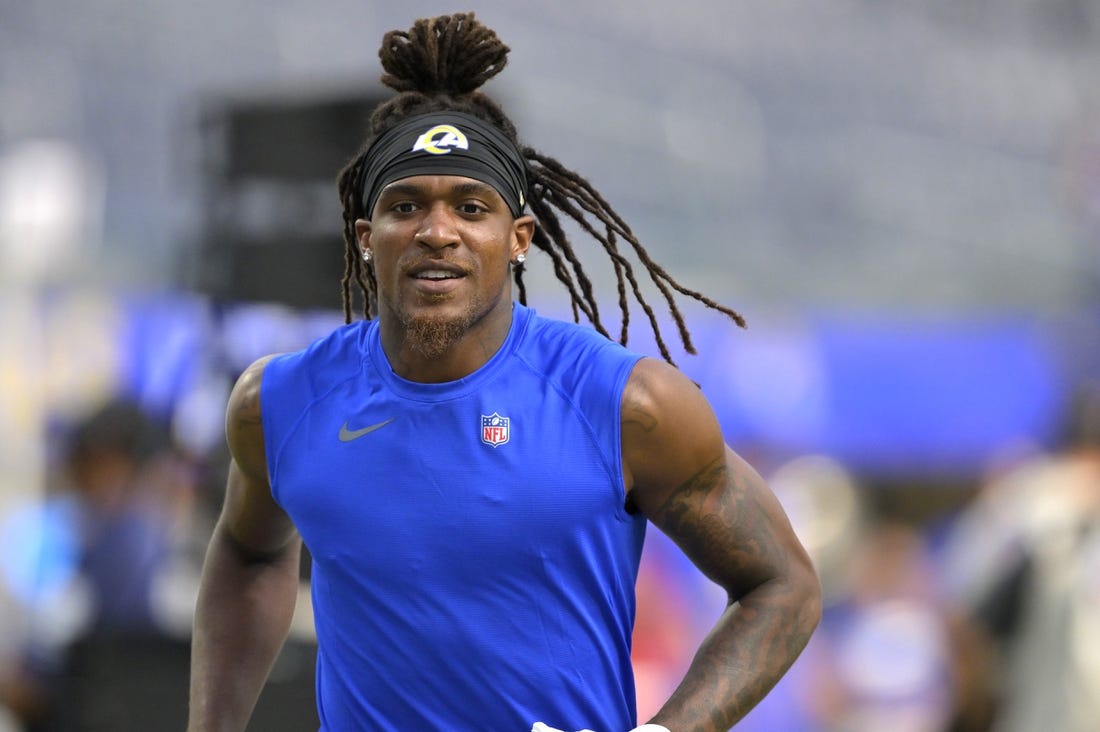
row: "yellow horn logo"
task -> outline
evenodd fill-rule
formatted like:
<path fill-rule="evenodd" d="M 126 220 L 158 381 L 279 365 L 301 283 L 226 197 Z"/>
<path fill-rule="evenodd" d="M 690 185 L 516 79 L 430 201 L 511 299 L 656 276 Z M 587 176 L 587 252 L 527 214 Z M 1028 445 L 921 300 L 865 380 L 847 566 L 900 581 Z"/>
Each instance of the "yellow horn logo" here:
<path fill-rule="evenodd" d="M 435 126 L 424 133 L 418 138 L 412 149 L 414 151 L 422 150 L 431 154 L 440 155 L 450 153 L 452 148 L 469 149 L 468 141 L 465 135 L 453 126 L 444 124 Z"/>

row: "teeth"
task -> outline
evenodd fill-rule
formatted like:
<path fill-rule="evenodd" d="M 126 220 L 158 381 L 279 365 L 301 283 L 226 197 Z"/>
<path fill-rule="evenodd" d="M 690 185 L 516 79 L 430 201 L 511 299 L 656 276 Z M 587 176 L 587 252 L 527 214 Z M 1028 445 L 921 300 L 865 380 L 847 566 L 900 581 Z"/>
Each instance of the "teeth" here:
<path fill-rule="evenodd" d="M 426 270 L 428 271 L 421 272 L 416 275 L 418 278 L 435 280 L 455 278 L 459 276 L 449 271 L 435 270 Z"/>

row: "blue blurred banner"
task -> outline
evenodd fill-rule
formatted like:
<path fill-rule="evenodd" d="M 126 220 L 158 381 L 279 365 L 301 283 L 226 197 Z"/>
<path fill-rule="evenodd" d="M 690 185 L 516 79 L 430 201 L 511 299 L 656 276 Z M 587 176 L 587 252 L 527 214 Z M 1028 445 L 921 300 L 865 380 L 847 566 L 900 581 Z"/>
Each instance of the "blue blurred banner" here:
<path fill-rule="evenodd" d="M 783 457 L 811 452 L 829 454 L 856 470 L 890 474 L 974 473 L 1007 451 L 1045 448 L 1056 440 L 1069 393 L 1080 379 L 1100 374 L 1096 331 L 1091 318 L 1042 320 L 1022 318 L 969 316 L 948 318 L 858 315 L 763 322 L 743 332 L 709 315 L 690 319 L 698 357 L 673 353 L 679 365 L 707 392 L 732 445 Z M 118 345 L 127 368 L 123 389 L 162 411 L 171 411 L 204 372 L 220 371 L 228 382 L 255 356 L 301 347 L 342 322 L 336 312 L 305 313 L 278 306 L 242 305 L 217 310 L 196 297 L 178 295 L 127 301 L 129 325 Z M 655 356 L 652 340 L 639 332 L 629 346 Z M 220 412 L 208 417 L 221 423 Z"/>

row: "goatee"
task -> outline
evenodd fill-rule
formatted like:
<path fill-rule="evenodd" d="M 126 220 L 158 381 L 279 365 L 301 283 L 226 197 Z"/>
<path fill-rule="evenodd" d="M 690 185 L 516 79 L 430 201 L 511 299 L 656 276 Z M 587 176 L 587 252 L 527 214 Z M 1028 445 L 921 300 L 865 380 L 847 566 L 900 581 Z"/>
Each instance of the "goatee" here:
<path fill-rule="evenodd" d="M 405 340 L 408 347 L 429 359 L 435 359 L 443 356 L 467 331 L 472 325 L 469 317 L 455 319 L 433 318 L 410 318 L 404 324 L 406 329 Z"/>

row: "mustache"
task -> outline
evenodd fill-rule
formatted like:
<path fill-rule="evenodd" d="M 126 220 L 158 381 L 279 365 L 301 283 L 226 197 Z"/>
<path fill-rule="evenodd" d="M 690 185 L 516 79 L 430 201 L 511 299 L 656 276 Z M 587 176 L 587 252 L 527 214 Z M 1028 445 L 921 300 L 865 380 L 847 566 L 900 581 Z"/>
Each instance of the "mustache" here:
<path fill-rule="evenodd" d="M 408 274 L 430 269 L 443 269 L 463 274 L 471 274 L 475 269 L 474 264 L 467 260 L 449 257 L 438 254 L 432 255 L 422 255 L 410 257 L 399 262 L 398 267 L 401 272 Z"/>

